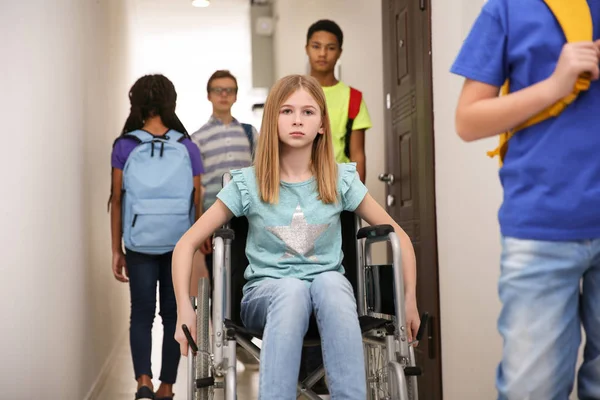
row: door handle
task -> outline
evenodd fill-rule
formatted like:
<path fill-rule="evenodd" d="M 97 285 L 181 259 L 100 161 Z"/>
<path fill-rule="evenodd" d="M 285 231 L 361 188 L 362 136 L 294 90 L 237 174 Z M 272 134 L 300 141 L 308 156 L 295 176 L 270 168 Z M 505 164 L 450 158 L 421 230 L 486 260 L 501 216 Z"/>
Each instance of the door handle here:
<path fill-rule="evenodd" d="M 379 180 L 386 183 L 390 186 L 394 184 L 395 180 L 395 178 L 393 174 L 383 173 L 378 176 L 378 178 Z"/>

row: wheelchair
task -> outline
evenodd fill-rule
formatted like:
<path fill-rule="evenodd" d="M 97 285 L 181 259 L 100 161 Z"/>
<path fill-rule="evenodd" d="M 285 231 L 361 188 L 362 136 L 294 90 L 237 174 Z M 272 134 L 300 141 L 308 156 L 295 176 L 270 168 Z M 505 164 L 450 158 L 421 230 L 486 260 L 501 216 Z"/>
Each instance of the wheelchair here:
<path fill-rule="evenodd" d="M 400 245 L 399 239 L 390 225 L 360 227 L 360 219 L 353 213 L 343 211 L 341 215 L 343 262 L 346 277 L 352 285 L 356 296 L 359 319 L 364 345 L 368 400 L 418 400 L 418 389 L 417 380 L 422 371 L 416 364 L 414 348 L 407 338 L 404 302 L 404 292 Z M 199 279 L 197 297 L 190 298 L 197 314 L 197 344 L 193 339 L 187 327 L 182 327 L 190 345 L 188 356 L 188 400 L 211 400 L 216 390 L 224 390 L 224 400 L 236 400 L 236 349 L 238 345 L 260 361 L 260 349 L 251 340 L 255 338 L 261 339 L 262 332 L 256 332 L 246 329 L 241 321 L 240 313 L 243 287 L 246 282 L 243 275 L 248 262 L 244 252 L 249 225 L 245 217 L 233 218 L 226 226 L 214 233 L 213 245 L 212 332 L 209 332 L 209 282 L 207 278 Z M 311 388 L 326 374 L 322 366 L 297 384 L 297 397 L 312 400 L 322 399 Z M 371 245 L 384 240 L 391 249 L 393 263 L 389 265 L 374 265 L 371 261 Z M 303 347 L 320 345 L 319 332 L 313 315 L 304 342 Z M 420 341 L 429 316 L 425 312 L 421 318 L 421 325 L 414 341 Z M 231 178 L 227 173 L 223 179 L 223 185 L 227 184 Z"/>

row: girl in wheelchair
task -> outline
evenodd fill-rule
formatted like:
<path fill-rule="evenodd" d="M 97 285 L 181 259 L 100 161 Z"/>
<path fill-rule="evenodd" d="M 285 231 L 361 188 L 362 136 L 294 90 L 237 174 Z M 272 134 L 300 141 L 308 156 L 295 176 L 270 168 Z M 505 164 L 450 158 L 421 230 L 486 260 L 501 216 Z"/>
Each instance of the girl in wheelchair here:
<path fill-rule="evenodd" d="M 193 254 L 212 233 L 224 225 L 234 216 L 245 216 L 249 224 L 246 252 L 249 264 L 245 271 L 246 283 L 241 308 L 242 320 L 247 328 L 263 331 L 259 393 L 260 399 L 295 399 L 303 341 L 311 315 L 315 315 L 321 338 L 325 368 L 332 399 L 366 399 L 366 383 L 364 354 L 355 298 L 352 287 L 343 274 L 340 214 L 343 210 L 352 211 L 371 225 L 386 224 L 392 225 L 400 239 L 402 254 L 408 336 L 411 341 L 420 326 L 416 302 L 416 270 L 414 250 L 408 236 L 369 194 L 359 178 L 354 163 L 340 164 L 335 163 L 324 93 L 316 80 L 308 76 L 293 75 L 282 78 L 274 85 L 266 102 L 254 167 L 231 171 L 232 181 L 221 190 L 217 201 L 178 242 L 173 255 L 173 278 L 178 307 L 176 339 L 180 344 L 182 354 L 187 355 L 188 343 L 181 327 L 187 324 L 195 338 L 196 314 L 189 300 L 190 279 Z"/>

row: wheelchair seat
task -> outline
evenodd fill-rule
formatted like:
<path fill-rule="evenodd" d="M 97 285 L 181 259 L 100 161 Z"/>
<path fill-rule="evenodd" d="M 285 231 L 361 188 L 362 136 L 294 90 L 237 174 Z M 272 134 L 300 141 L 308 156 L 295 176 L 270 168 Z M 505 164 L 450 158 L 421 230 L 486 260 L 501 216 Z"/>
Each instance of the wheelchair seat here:
<path fill-rule="evenodd" d="M 231 243 L 230 259 L 231 271 L 231 313 L 230 320 L 237 329 L 244 326 L 241 320 L 241 305 L 243 294 L 243 288 L 246 283 L 244 272 L 249 263 L 245 253 L 248 230 L 248 220 L 244 217 L 234 217 L 229 224 L 229 228 L 235 232 L 235 236 Z M 357 278 L 359 267 L 359 261 L 357 257 L 357 235 L 359 231 L 355 214 L 351 212 L 345 211 L 340 214 L 341 224 L 343 258 L 342 262 L 345 272 L 345 276 L 351 284 L 356 297 L 358 285 Z M 390 316 L 394 315 L 393 272 L 391 268 L 385 268 L 380 273 L 379 279 L 380 285 L 381 307 L 379 313 Z M 389 320 L 381 319 L 379 323 L 375 324 L 376 318 L 359 316 L 361 327 L 369 327 L 374 324 L 378 327 L 382 326 Z M 318 330 L 313 315 L 307 334 L 307 340 L 313 340 L 318 339 Z M 363 227 L 362 231 L 367 230 Z M 261 332 L 253 332 L 258 334 Z"/>
<path fill-rule="evenodd" d="M 374 329 L 379 329 L 386 325 L 391 324 L 389 320 L 366 316 L 359 316 L 359 321 L 362 334 Z M 321 341 L 315 317 L 313 315 L 310 319 L 307 333 L 305 336 L 303 346 L 308 347 L 317 346 L 321 344 Z M 233 329 L 236 333 L 244 335 L 249 339 L 254 338 L 262 339 L 263 332 L 250 330 L 241 325 L 236 324 L 235 322 L 229 319 L 225 319 L 224 322 L 226 329 Z"/>

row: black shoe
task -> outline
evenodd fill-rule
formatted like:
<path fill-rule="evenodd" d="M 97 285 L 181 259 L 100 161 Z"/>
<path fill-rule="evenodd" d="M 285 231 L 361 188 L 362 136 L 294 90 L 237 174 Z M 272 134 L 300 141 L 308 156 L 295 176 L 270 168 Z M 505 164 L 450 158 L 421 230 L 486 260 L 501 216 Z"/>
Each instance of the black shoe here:
<path fill-rule="evenodd" d="M 148 387 L 146 386 L 141 386 L 143 387 L 139 388 L 135 395 L 135 400 L 155 400 L 155 395 L 153 391 Z"/>

